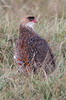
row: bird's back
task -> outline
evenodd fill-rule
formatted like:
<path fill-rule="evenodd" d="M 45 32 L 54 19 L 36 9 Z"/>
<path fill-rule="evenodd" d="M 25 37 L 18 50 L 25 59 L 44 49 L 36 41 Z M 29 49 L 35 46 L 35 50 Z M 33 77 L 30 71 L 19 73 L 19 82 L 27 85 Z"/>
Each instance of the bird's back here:
<path fill-rule="evenodd" d="M 39 36 L 40 36 L 36 35 L 28 39 L 29 42 L 29 44 L 28 44 L 28 53 L 29 53 L 29 59 L 30 59 L 30 62 L 32 58 L 34 59 L 34 61 L 36 62 L 37 65 L 37 69 L 39 65 L 41 67 L 44 62 L 44 65 L 43 66 L 44 66 L 44 68 L 47 74 L 51 73 L 51 71 L 53 71 L 55 69 L 55 61 L 54 61 L 54 55 L 52 54 L 52 50 L 50 48 L 46 40 L 45 40 Z M 33 56 L 35 57 L 33 58 Z M 41 65 L 41 66 L 40 65 Z"/>

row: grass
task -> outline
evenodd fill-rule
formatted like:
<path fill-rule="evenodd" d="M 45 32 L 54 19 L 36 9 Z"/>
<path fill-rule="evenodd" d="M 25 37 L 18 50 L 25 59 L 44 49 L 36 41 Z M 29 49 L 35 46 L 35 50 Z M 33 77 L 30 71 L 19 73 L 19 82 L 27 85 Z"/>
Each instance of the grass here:
<path fill-rule="evenodd" d="M 66 45 L 65 47 L 66 43 L 66 20 L 62 19 L 64 18 L 58 19 L 57 17 L 50 19 L 46 19 L 39 21 L 39 22 L 36 26 L 35 30 L 43 37 L 47 40 L 50 46 L 51 46 L 56 59 L 56 64 L 57 68 L 56 68 L 55 72 L 48 76 L 47 75 L 43 76 L 42 72 L 38 73 L 38 75 L 32 75 L 28 77 L 24 76 L 21 72 L 19 73 L 17 72 L 18 68 L 18 66 L 15 62 L 13 58 L 14 53 L 15 41 L 15 40 L 18 36 L 18 22 L 17 18 L 11 17 L 7 18 L 6 15 L 4 17 L 4 12 L 2 12 L 2 14 L 0 16 L 0 100 L 66 100 Z M 63 56 L 64 54 L 64 58 Z"/>

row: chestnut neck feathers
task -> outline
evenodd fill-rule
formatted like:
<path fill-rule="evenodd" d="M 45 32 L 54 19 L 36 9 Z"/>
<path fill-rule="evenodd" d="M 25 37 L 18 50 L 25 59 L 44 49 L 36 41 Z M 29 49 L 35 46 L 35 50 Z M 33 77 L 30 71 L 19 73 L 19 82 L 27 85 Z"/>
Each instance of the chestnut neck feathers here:
<path fill-rule="evenodd" d="M 35 31 L 31 28 L 27 26 L 28 27 L 26 27 L 22 25 L 20 25 L 19 32 L 19 39 L 20 37 L 22 41 L 22 38 L 25 42 L 26 38 L 31 37 L 36 35 Z"/>

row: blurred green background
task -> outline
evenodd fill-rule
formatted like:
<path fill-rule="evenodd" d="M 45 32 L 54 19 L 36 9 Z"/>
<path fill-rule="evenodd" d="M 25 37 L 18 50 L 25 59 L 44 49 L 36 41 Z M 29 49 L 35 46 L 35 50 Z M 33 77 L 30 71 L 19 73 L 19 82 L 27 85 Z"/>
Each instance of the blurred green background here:
<path fill-rule="evenodd" d="M 17 15 L 22 16 L 29 14 L 32 14 L 39 17 L 41 16 L 42 17 L 50 17 L 55 16 L 62 17 L 62 15 L 65 19 L 66 15 L 66 0 L 0 0 L 0 9 L 2 9 L 2 7 L 5 12 L 10 14 L 11 15 L 13 13 Z"/>

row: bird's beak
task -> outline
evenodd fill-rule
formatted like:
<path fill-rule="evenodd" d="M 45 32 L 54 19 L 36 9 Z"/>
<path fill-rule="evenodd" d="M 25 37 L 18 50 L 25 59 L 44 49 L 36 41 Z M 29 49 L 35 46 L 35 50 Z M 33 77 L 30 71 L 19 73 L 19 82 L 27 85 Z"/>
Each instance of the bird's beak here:
<path fill-rule="evenodd" d="M 37 20 L 35 19 L 31 22 L 36 23 L 37 23 Z"/>

